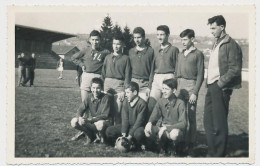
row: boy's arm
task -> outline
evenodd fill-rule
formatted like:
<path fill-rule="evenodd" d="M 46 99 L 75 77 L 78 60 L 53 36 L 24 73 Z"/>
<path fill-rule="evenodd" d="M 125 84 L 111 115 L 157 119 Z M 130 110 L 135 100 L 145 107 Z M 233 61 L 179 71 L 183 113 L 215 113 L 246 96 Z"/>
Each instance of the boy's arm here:
<path fill-rule="evenodd" d="M 121 114 L 122 121 L 122 125 L 121 132 L 124 133 L 128 133 L 129 125 L 129 115 L 128 110 L 127 106 L 128 108 L 128 103 L 126 102 L 129 102 L 125 99 L 123 102 L 122 111 L 122 116 Z"/>
<path fill-rule="evenodd" d="M 200 53 L 197 56 L 197 72 L 198 70 L 196 83 L 195 85 L 193 94 L 194 93 L 197 97 L 199 92 L 199 91 L 204 79 L 204 56 L 202 52 L 198 52 Z"/>
<path fill-rule="evenodd" d="M 88 101 L 86 100 L 84 100 L 79 107 L 77 111 L 77 116 L 79 117 L 83 117 L 84 113 L 88 111 Z"/>
<path fill-rule="evenodd" d="M 84 64 L 81 60 L 80 58 L 82 58 L 85 54 L 86 50 L 81 50 L 83 51 L 80 51 L 74 54 L 71 58 L 72 62 L 76 65 L 80 66 L 80 67 L 84 66 Z"/>

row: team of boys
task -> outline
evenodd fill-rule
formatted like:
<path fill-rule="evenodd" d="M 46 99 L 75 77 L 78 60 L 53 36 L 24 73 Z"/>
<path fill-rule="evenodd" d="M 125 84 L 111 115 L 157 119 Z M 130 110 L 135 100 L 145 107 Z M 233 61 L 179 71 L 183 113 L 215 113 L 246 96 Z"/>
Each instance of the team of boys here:
<path fill-rule="evenodd" d="M 195 32 L 191 29 L 186 29 L 180 35 L 184 49 L 181 53 L 176 47 L 171 45 L 168 41 L 170 33 L 169 27 L 165 25 L 161 25 L 157 27 L 157 36 L 160 46 L 154 49 L 149 46 L 145 45 L 145 33 L 144 29 L 140 27 L 136 27 L 133 32 L 133 36 L 136 46 L 130 50 L 128 56 L 121 53 L 124 46 L 124 38 L 119 35 L 113 36 L 113 53 L 100 47 L 101 34 L 94 29 L 90 34 L 90 39 L 91 47 L 81 51 L 72 57 L 73 62 L 82 68 L 81 94 L 82 102 L 77 111 L 77 116 L 71 120 L 71 126 L 80 131 L 71 140 L 77 140 L 85 136 L 87 145 L 92 142 L 105 142 L 113 144 L 118 137 L 123 137 L 134 142 L 136 148 L 146 148 L 158 146 L 167 153 L 170 147 L 177 154 L 177 148 L 185 144 L 189 152 L 191 152 L 196 142 L 196 109 L 198 94 L 204 78 L 204 54 L 194 46 L 193 42 L 195 37 Z M 213 36 L 217 39 L 210 57 L 206 82 L 208 89 L 205 100 L 204 119 L 204 124 L 208 146 L 208 157 L 224 157 L 226 153 L 228 130 L 227 120 L 229 100 L 233 89 L 241 86 L 242 53 L 239 45 L 225 32 L 226 22 L 222 15 L 213 17 L 208 20 Z"/>

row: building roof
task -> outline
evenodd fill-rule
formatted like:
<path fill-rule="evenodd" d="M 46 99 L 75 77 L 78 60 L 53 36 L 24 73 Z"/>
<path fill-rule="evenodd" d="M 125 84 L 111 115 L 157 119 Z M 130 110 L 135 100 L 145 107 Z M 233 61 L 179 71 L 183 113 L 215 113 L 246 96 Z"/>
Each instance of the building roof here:
<path fill-rule="evenodd" d="M 67 33 L 60 32 L 43 29 L 32 27 L 21 25 L 16 24 L 15 27 L 15 39 L 23 39 L 28 40 L 43 41 L 54 42 L 62 40 L 73 37 L 77 36 L 76 35 Z"/>
<path fill-rule="evenodd" d="M 64 45 L 52 45 L 52 51 L 58 55 L 64 55 L 70 51 L 75 48 L 77 49 L 77 47 L 76 46 Z"/>

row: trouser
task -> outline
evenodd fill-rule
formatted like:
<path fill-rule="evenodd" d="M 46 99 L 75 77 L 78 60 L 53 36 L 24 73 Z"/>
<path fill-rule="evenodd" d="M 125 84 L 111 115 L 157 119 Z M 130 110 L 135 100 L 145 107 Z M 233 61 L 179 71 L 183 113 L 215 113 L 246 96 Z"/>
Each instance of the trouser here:
<path fill-rule="evenodd" d="M 197 101 L 195 104 L 191 104 L 189 103 L 189 99 L 193 92 L 196 84 L 196 80 L 190 80 L 182 78 L 178 78 L 178 85 L 176 95 L 179 98 L 185 101 L 187 114 L 188 123 L 187 128 L 186 137 L 187 143 L 195 143 L 196 139 L 196 113 Z"/>
<path fill-rule="evenodd" d="M 136 82 L 139 86 L 139 93 L 138 93 L 141 98 L 146 101 L 148 100 L 149 96 L 147 94 L 148 89 L 149 91 L 148 85 L 149 87 L 149 80 L 142 79 L 132 78 L 131 81 Z"/>
<path fill-rule="evenodd" d="M 83 72 L 79 70 L 77 70 L 77 81 L 79 88 L 81 85 L 82 78 L 81 77 Z"/>
<path fill-rule="evenodd" d="M 35 72 L 34 69 L 31 69 L 31 76 L 30 81 L 30 85 L 34 85 Z"/>
<path fill-rule="evenodd" d="M 100 132 L 101 136 L 105 137 L 105 132 L 107 128 L 111 125 L 111 122 L 107 120 L 100 120 L 94 123 L 95 122 L 91 122 L 87 121 L 83 124 L 81 126 L 78 122 L 78 118 L 73 118 L 71 121 L 71 126 L 76 129 L 81 131 L 85 132 L 88 137 L 93 141 L 95 137 L 97 132 Z"/>
<path fill-rule="evenodd" d="M 21 82 L 22 84 L 25 79 L 25 67 L 23 66 L 19 66 L 18 71 L 18 86 L 19 84 L 20 86 Z"/>
<path fill-rule="evenodd" d="M 111 144 L 114 144 L 117 138 L 121 136 L 122 136 L 121 130 L 122 126 L 123 125 L 114 125 L 116 126 L 111 126 L 107 128 L 106 132 L 106 136 L 108 140 L 109 140 Z M 133 139 L 132 137 L 134 143 L 138 146 L 142 144 L 143 144 L 145 136 L 144 131 L 144 127 L 140 127 L 136 129 L 133 136 L 132 135 Z M 131 129 L 130 127 L 129 131 Z"/>
<path fill-rule="evenodd" d="M 232 89 L 223 90 L 217 85 L 217 81 L 212 84 L 208 85 L 208 88 L 205 100 L 204 117 L 204 126 L 206 134 L 207 141 L 208 147 L 208 155 L 212 157 L 223 157 L 226 155 L 226 151 L 228 135 L 228 117 L 229 105 L 230 97 L 232 93 Z"/>
<path fill-rule="evenodd" d="M 32 80 L 31 82 L 32 76 L 34 80 L 34 72 L 32 68 L 30 67 L 26 67 L 25 70 L 25 74 L 26 72 L 25 76 L 26 76 L 23 82 L 23 84 L 26 84 L 29 80 L 30 82 L 30 85 L 33 85 L 31 83 L 33 82 Z M 33 73 L 33 77 L 32 75 Z"/>
<path fill-rule="evenodd" d="M 118 96 L 119 93 L 124 92 L 124 82 L 123 80 L 119 80 L 114 78 L 105 78 L 104 85 L 104 91 L 114 96 L 113 100 L 114 99 L 112 107 L 114 118 L 114 125 L 121 124 L 121 117 L 122 101 L 121 102 Z"/>
<path fill-rule="evenodd" d="M 161 127 L 160 127 L 153 125 L 152 124 L 151 133 L 149 137 L 147 137 L 147 144 L 148 148 L 155 149 L 153 148 L 158 148 L 159 145 L 159 148 L 168 149 L 169 143 L 170 141 L 174 141 L 175 143 L 179 143 L 183 141 L 184 137 L 183 139 L 184 134 L 182 130 L 176 129 L 172 129 L 170 132 L 166 131 L 165 130 L 160 139 L 158 135 L 158 134 L 160 130 Z"/>

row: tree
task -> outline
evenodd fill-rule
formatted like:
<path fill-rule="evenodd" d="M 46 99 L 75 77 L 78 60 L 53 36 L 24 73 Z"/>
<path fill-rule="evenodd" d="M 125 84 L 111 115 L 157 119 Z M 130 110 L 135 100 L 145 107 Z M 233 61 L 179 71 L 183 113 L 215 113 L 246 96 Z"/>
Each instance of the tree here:
<path fill-rule="evenodd" d="M 122 30 L 120 26 L 116 23 L 112 30 L 113 36 L 116 35 L 122 35 Z"/>
<path fill-rule="evenodd" d="M 113 24 L 111 20 L 111 18 L 108 13 L 107 15 L 104 19 L 102 24 L 100 33 L 101 33 L 102 38 L 101 45 L 102 47 L 111 51 L 112 51 L 112 40 L 113 36 L 112 32 Z"/>
<path fill-rule="evenodd" d="M 123 35 L 125 39 L 125 43 L 124 54 L 128 55 L 128 51 L 133 47 L 134 47 L 133 36 L 130 31 L 129 27 L 126 25 L 124 28 L 124 30 Z"/>

